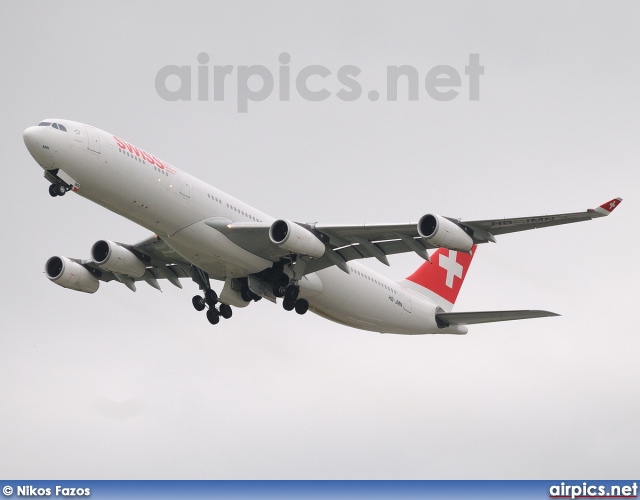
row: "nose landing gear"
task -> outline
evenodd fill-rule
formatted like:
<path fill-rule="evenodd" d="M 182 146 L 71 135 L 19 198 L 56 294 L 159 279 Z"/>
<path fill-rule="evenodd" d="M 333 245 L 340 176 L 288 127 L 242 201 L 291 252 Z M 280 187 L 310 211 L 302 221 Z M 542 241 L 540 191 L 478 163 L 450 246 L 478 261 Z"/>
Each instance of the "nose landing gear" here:
<path fill-rule="evenodd" d="M 52 183 L 51 184 L 48 189 L 50 196 L 55 197 L 62 196 L 72 189 L 72 186 L 66 182 L 58 176 L 59 169 L 52 169 L 54 170 L 45 171 L 45 179 Z"/>
<path fill-rule="evenodd" d="M 63 196 L 67 191 L 66 187 L 61 184 L 51 184 L 49 187 L 49 193 L 52 197 Z"/>

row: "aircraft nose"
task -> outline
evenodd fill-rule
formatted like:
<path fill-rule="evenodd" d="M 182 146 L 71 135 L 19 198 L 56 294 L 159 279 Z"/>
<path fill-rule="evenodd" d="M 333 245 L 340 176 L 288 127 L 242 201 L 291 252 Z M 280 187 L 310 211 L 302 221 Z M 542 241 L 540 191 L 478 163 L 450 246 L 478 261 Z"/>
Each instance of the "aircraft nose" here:
<path fill-rule="evenodd" d="M 55 154 L 55 145 L 49 132 L 49 128 L 45 126 L 32 126 L 23 131 L 23 140 L 30 154 L 42 168 L 48 170 L 56 168 Z"/>
<path fill-rule="evenodd" d="M 32 156 L 37 159 L 38 153 L 43 143 L 41 137 L 41 132 L 40 127 L 36 126 L 31 126 L 24 130 L 23 135 L 23 139 L 26 146 Z"/>

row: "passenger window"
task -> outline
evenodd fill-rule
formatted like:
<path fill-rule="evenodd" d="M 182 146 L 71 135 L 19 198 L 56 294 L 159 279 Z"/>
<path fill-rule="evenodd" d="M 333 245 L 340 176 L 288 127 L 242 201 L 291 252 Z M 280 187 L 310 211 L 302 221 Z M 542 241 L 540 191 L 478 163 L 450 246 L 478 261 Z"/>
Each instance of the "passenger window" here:
<path fill-rule="evenodd" d="M 66 132 L 67 132 L 67 130 L 65 126 L 61 124 L 58 124 L 59 128 L 59 130 Z"/>
<path fill-rule="evenodd" d="M 53 128 L 58 129 L 58 125 L 55 123 L 53 123 L 52 126 Z"/>

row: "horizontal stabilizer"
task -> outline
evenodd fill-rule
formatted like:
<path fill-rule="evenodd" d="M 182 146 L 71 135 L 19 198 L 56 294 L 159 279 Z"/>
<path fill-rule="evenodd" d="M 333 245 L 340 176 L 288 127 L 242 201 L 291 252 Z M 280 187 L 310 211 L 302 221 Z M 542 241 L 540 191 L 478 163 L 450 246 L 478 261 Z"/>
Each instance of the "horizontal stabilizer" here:
<path fill-rule="evenodd" d="M 455 325 L 464 325 L 526 319 L 555 316 L 560 316 L 553 312 L 538 310 L 513 310 L 511 311 L 493 311 L 471 312 L 449 312 L 437 313 L 436 316 L 439 326 L 444 327 Z"/>

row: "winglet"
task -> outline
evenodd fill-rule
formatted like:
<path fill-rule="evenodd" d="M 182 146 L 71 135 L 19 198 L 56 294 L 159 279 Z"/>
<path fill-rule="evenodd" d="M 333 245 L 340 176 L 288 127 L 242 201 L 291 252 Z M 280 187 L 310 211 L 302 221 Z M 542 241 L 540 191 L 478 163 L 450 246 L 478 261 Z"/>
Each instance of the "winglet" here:
<path fill-rule="evenodd" d="M 601 205 L 597 208 L 592 210 L 599 213 L 605 216 L 609 215 L 622 201 L 622 198 L 618 197 L 611 200 Z"/>

